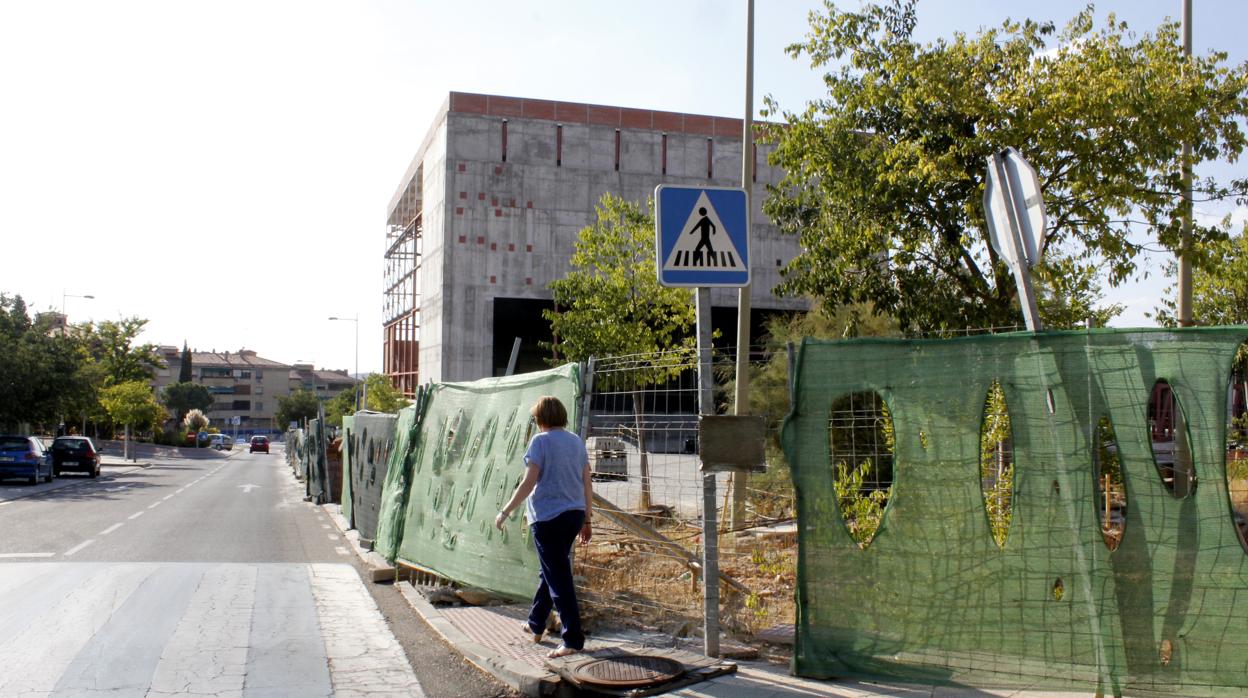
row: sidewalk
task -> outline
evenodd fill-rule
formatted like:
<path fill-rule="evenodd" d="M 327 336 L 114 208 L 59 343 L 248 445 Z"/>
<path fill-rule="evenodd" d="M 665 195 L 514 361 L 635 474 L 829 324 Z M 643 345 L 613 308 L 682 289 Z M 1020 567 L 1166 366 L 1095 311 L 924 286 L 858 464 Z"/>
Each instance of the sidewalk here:
<path fill-rule="evenodd" d="M 588 656 L 602 657 L 621 650 L 671 655 L 686 664 L 701 662 L 694 672 L 708 678 L 664 692 L 638 694 L 704 698 L 807 698 L 817 696 L 852 698 L 876 696 L 952 698 L 959 697 L 1084 698 L 1095 694 L 1011 689 L 985 690 L 962 687 L 900 684 L 846 680 L 821 681 L 790 676 L 788 667 L 762 662 L 709 659 L 688 650 L 697 649 L 672 637 L 656 634 L 624 633 L 600 633 L 588 638 L 586 653 L 559 660 L 548 660 L 545 655 L 558 644 L 558 637 L 549 635 L 538 645 L 522 629 L 528 606 L 518 604 L 487 606 L 433 605 L 419 589 L 406 581 L 396 585 L 411 607 L 459 654 L 495 679 L 526 696 L 575 695 L 577 690 L 555 672 L 561 669 L 567 673 L 570 664 L 584 664 Z M 393 572 L 377 554 L 362 549 L 354 532 L 350 532 L 337 504 L 326 504 L 321 507 L 372 572 L 373 581 L 393 579 Z"/>

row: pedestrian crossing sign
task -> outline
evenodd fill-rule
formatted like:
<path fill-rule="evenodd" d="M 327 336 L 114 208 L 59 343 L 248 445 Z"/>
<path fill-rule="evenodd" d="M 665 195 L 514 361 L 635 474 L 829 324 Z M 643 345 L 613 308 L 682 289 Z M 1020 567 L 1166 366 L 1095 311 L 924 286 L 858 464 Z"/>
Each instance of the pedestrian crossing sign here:
<path fill-rule="evenodd" d="M 676 287 L 743 287 L 750 283 L 749 250 L 749 221 L 745 190 L 738 188 L 659 185 L 655 190 L 656 268 L 660 285 Z"/>

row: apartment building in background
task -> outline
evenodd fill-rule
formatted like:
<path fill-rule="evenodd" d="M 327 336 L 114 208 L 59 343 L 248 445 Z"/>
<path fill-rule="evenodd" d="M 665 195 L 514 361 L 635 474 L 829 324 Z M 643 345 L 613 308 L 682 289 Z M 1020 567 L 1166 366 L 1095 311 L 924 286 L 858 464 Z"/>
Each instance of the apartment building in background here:
<path fill-rule="evenodd" d="M 547 367 L 540 343 L 552 339 L 541 311 L 554 307 L 548 284 L 566 275 L 579 231 L 594 221 L 596 204 L 607 191 L 644 204 L 659 184 L 739 186 L 742 167 L 742 120 L 640 109 L 452 92 L 437 114 L 388 207 L 383 289 L 384 370 L 397 388 L 410 397 L 420 382 L 467 380 L 504 373 L 516 337 L 521 340 L 518 371 Z M 768 315 L 808 309 L 807 300 L 776 297 L 781 268 L 799 253 L 796 239 L 781 234 L 760 211 L 766 185 L 779 183 L 783 173 L 765 163 L 770 146 L 760 143 L 750 153 L 756 166 L 751 217 L 752 335 L 757 338 Z M 712 290 L 713 321 L 727 343 L 735 344 L 737 289 Z"/>
<path fill-rule="evenodd" d="M 287 364 L 261 357 L 253 350 L 241 349 L 236 352 L 191 351 L 192 382 L 205 386 L 215 399 L 208 415 L 211 425 L 227 433 L 236 429 L 248 433 L 282 431 L 286 426 L 275 423 L 279 398 L 286 397 L 297 389 L 308 389 L 322 401 L 331 399 L 343 390 L 350 390 L 358 381 L 343 371 L 316 370 L 309 364 Z M 158 394 L 166 386 L 177 382 L 181 371 L 181 350 L 174 346 L 160 346 L 159 351 L 166 367 L 157 370 L 152 384 Z"/>

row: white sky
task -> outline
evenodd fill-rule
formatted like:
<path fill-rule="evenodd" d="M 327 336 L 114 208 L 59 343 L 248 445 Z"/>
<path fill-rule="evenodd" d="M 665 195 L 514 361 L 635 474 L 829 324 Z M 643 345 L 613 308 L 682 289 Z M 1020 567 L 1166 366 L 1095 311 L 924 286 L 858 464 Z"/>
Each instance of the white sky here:
<path fill-rule="evenodd" d="M 24 296 L 34 310 L 59 309 L 64 293 L 96 297 L 65 299 L 72 322 L 136 315 L 151 320 L 142 341 L 220 350 L 254 349 L 268 359 L 350 369 L 354 361 L 353 326 L 325 319 L 358 314 L 360 371 L 381 369 L 381 279 L 386 207 L 440 103 L 454 90 L 734 116 L 743 112 L 744 0 L 552 0 L 268 1 L 0 0 L 0 234 L 4 260 L 0 291 Z M 812 0 L 765 0 L 756 8 L 756 109 L 768 93 L 790 109 L 823 95 L 819 76 L 781 53 L 784 46 L 803 37 Z M 1083 0 L 922 0 L 918 32 L 928 39 L 1026 16 L 1063 23 L 1084 5 Z M 1196 50 L 1225 49 L 1234 63 L 1248 59 L 1241 32 L 1248 23 L 1248 1 L 1196 0 L 1194 25 Z M 1107 0 L 1098 4 L 1143 31 L 1180 11 L 1180 0 Z M 1164 284 L 1155 279 L 1110 294 L 1130 306 L 1119 325 L 1144 324 Z M 1243 162 L 1217 172 L 1244 174 Z M 1229 206 L 1204 212 L 1221 218 Z"/>

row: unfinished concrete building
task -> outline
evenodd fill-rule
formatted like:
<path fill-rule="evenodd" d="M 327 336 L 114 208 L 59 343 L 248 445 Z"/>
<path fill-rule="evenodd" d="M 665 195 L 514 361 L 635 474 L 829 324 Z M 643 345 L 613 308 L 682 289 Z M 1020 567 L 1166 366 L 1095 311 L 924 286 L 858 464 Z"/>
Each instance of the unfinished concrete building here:
<path fill-rule="evenodd" d="M 548 284 L 567 273 L 578 232 L 593 221 L 596 203 L 606 191 L 644 203 L 659 184 L 740 186 L 743 123 L 738 119 L 659 111 L 452 92 L 441 107 L 389 205 L 384 294 L 384 372 L 409 396 L 420 382 L 474 379 L 504 373 L 516 337 L 520 339 L 519 371 L 543 368 L 548 355 L 539 344 L 551 336 L 541 310 L 553 307 Z M 767 314 L 806 308 L 804 300 L 777 298 L 772 292 L 780 280 L 780 268 L 797 254 L 797 240 L 780 234 L 761 212 L 764 185 L 778 183 L 782 173 L 766 164 L 767 146 L 759 144 L 753 154 L 756 170 L 750 246 L 755 335 Z M 714 322 L 729 345 L 735 343 L 737 289 L 713 289 Z"/>

